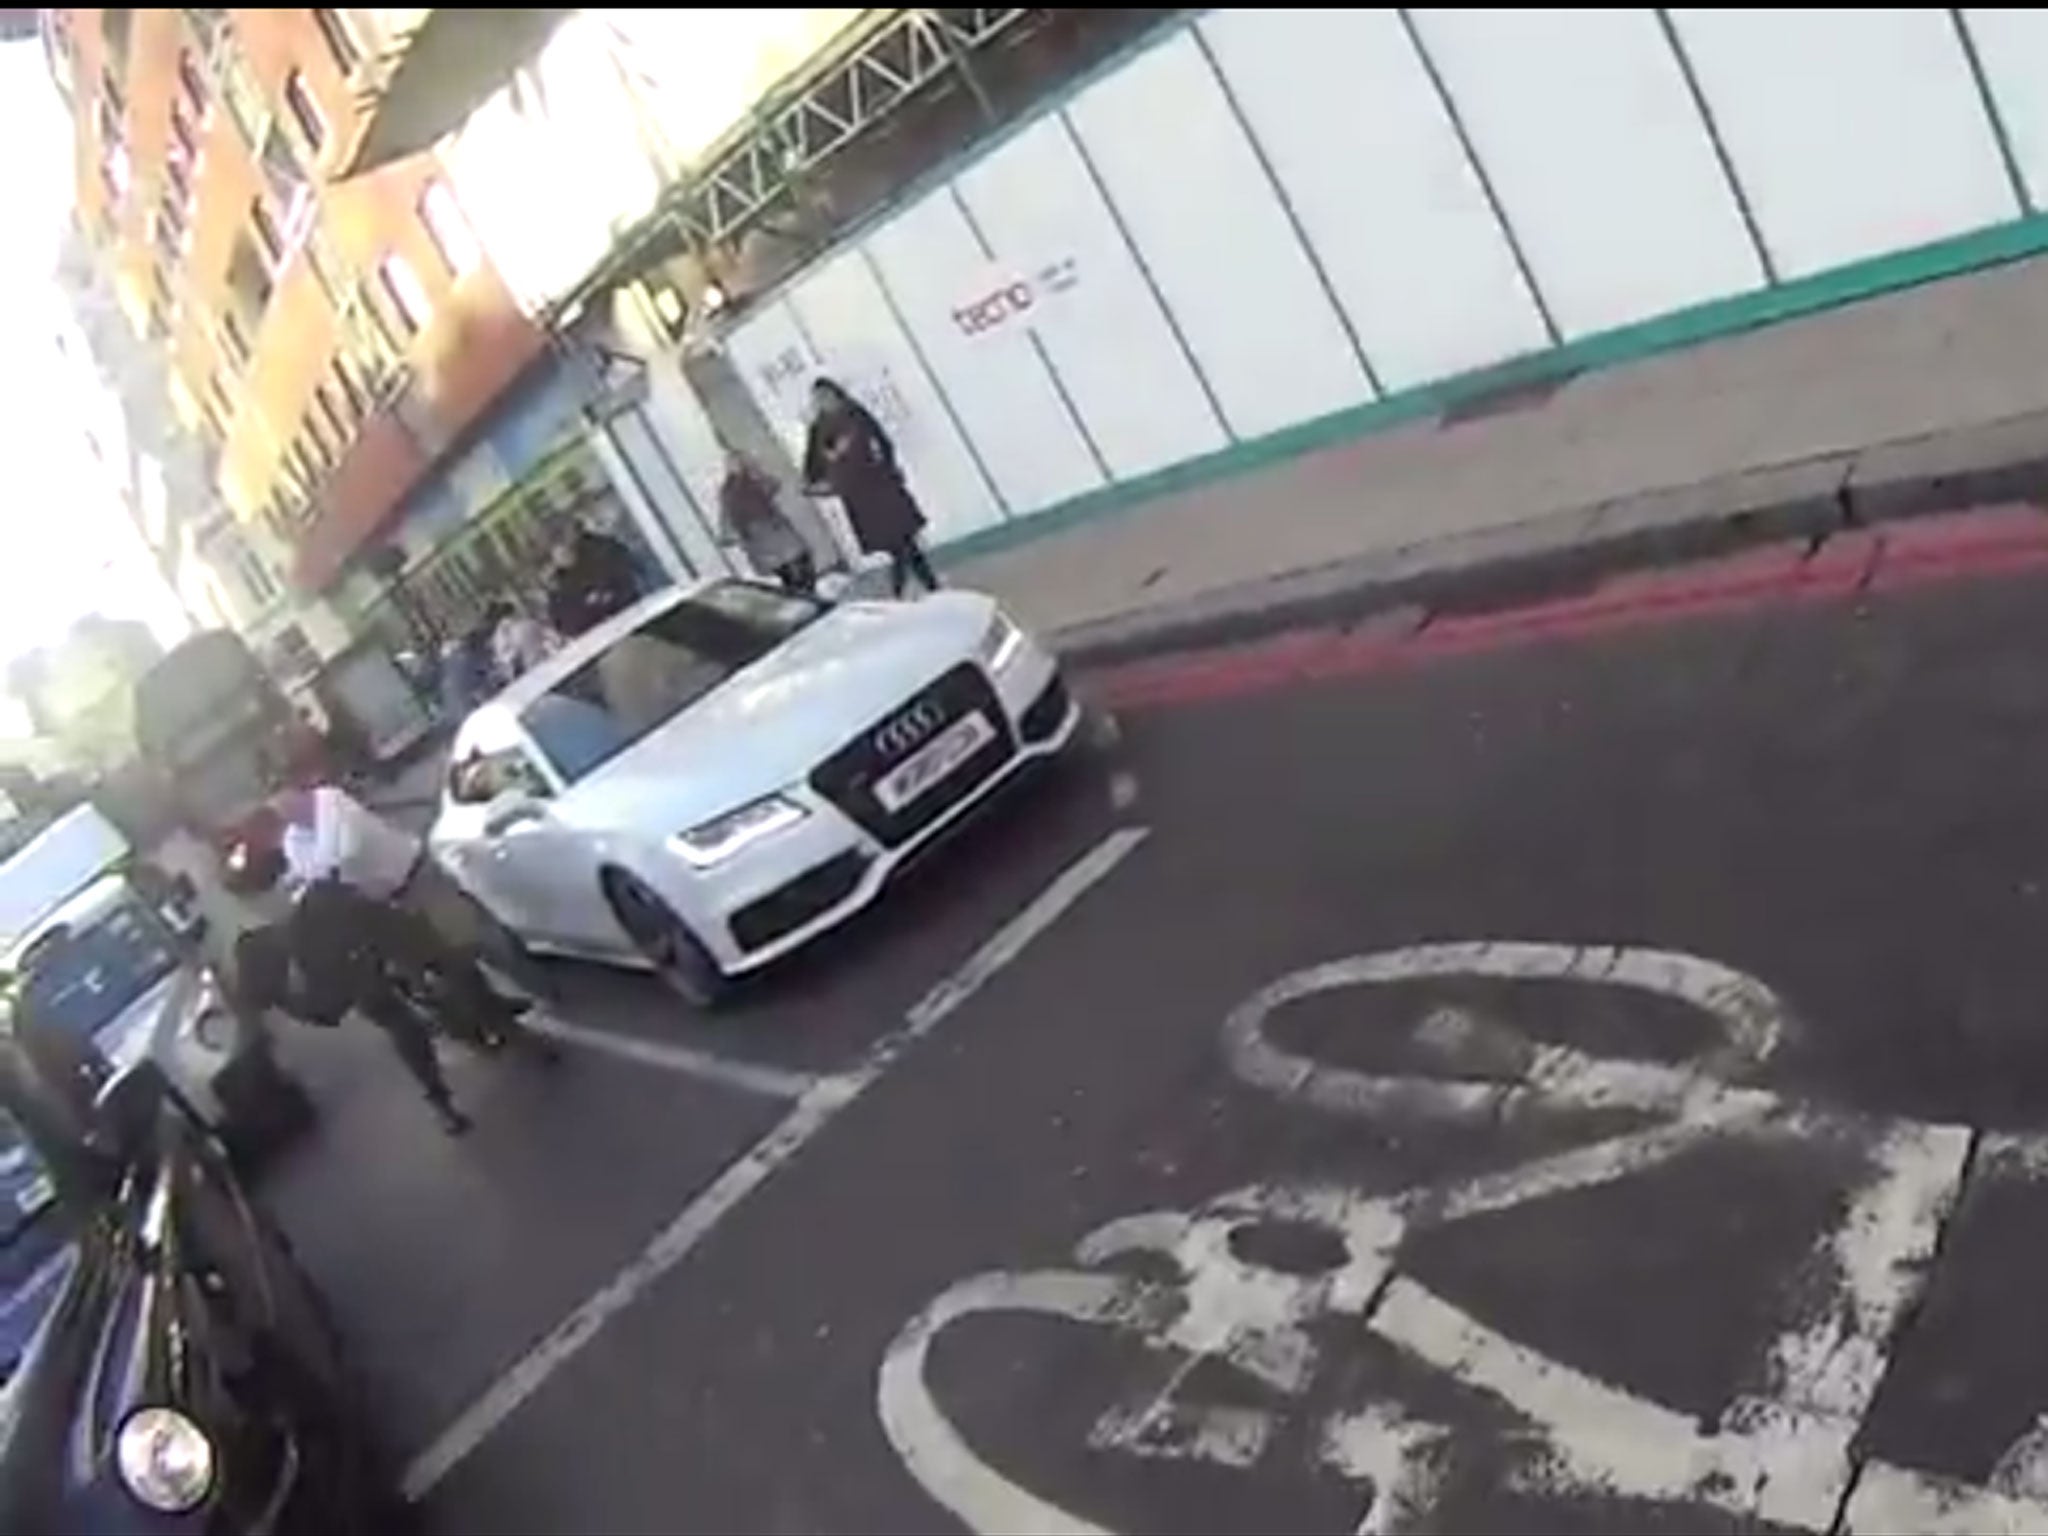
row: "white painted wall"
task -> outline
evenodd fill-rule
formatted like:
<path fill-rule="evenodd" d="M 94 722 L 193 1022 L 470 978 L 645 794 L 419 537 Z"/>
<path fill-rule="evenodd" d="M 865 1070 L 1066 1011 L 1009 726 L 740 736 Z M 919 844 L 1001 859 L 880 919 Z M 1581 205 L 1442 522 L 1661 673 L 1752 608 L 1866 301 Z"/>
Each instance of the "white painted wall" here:
<path fill-rule="evenodd" d="M 1947 10 L 1673 9 L 1479 9 L 1214 9 L 1109 71 L 873 225 L 748 314 L 727 339 L 737 370 L 793 453 L 800 451 L 808 382 L 822 371 L 842 376 L 890 425 L 940 545 L 1317 417 L 1554 345 L 2018 218 L 2022 213 L 1956 21 Z M 2035 66 L 2048 44 L 2043 12 L 1976 9 L 1962 13 L 2031 198 L 2048 197 L 2048 89 Z M 677 454 L 691 483 L 716 482 L 708 436 L 680 431 Z"/>

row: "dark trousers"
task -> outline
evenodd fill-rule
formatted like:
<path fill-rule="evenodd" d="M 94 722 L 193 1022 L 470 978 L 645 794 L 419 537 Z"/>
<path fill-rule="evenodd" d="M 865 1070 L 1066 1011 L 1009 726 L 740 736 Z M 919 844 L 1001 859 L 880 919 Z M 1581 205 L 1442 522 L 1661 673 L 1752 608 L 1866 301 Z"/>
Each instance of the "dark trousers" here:
<path fill-rule="evenodd" d="M 387 1038 L 401 1063 L 420 1086 L 429 1104 L 441 1109 L 453 1106 L 453 1095 L 442 1069 L 430 1031 L 412 1008 L 387 989 L 380 989 L 363 1003 L 361 1011 Z"/>
<path fill-rule="evenodd" d="M 909 578 L 913 576 L 927 592 L 937 592 L 940 588 L 940 581 L 916 536 L 912 534 L 905 537 L 902 542 L 890 549 L 892 592 L 899 597 L 903 595 Z"/>

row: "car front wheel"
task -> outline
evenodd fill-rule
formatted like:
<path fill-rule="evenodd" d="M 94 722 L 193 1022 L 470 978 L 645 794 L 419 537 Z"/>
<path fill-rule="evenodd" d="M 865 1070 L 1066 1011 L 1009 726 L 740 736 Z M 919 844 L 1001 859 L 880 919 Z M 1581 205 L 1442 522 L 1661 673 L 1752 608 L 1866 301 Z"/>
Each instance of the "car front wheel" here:
<path fill-rule="evenodd" d="M 730 980 L 683 920 L 661 896 L 629 873 L 614 870 L 604 876 L 605 895 L 615 917 L 666 987 L 695 1009 L 708 1010 L 717 1006 L 730 991 Z"/>

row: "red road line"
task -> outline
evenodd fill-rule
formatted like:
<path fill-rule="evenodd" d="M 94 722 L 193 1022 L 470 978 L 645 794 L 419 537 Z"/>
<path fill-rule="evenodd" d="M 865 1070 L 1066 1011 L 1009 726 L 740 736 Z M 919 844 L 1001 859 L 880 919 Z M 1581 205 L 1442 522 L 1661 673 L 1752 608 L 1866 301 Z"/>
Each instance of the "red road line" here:
<path fill-rule="evenodd" d="M 1727 616 L 1769 607 L 1840 600 L 1868 589 L 1880 591 L 2048 569 L 2048 517 L 2032 506 L 2000 506 L 1876 530 L 1853 530 L 1831 538 L 1809 556 L 1805 542 L 1795 541 L 1665 570 L 1623 573 L 1572 597 L 1489 613 L 1449 616 L 1404 633 L 1366 627 L 1350 634 L 1325 628 L 1294 631 L 1255 643 L 1157 658 L 1087 674 L 1089 691 L 1104 704 L 1129 709 L 1229 698 L 1317 679 L 1357 676 L 1435 659 L 1601 635 L 1698 618 Z"/>

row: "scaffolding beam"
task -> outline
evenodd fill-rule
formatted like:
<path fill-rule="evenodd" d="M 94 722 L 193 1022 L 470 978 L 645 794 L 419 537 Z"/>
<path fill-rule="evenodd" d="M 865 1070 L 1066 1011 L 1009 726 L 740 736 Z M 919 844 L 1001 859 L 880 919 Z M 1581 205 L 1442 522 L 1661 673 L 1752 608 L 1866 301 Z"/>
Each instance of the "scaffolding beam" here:
<path fill-rule="evenodd" d="M 596 291 L 631 278 L 658 259 L 657 248 L 730 251 L 744 234 L 780 210 L 795 206 L 800 184 L 903 107 L 953 77 L 988 111 L 988 100 L 974 67 L 977 56 L 1052 14 L 1048 8 L 962 8 L 877 10 L 758 104 L 747 119 L 710 148 L 698 168 L 665 190 L 653 212 L 623 236 L 600 267 L 551 307 L 554 319 L 574 314 Z"/>

